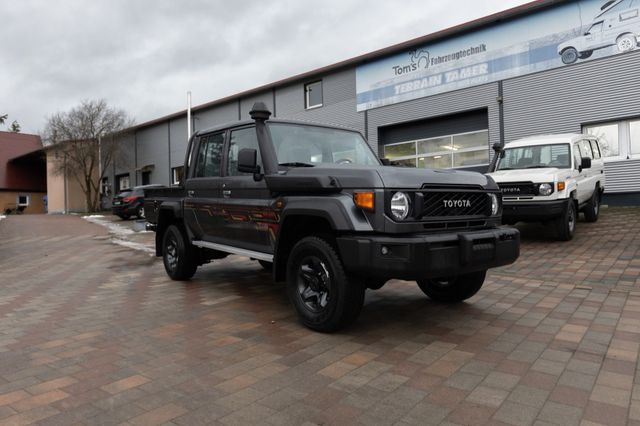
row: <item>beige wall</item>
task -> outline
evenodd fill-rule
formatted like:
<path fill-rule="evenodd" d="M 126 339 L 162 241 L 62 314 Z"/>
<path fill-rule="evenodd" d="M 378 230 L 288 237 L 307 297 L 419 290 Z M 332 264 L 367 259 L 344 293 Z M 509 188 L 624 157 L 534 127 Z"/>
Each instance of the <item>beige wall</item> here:
<path fill-rule="evenodd" d="M 56 160 L 53 153 L 50 150 L 47 154 L 47 182 L 48 204 L 48 213 L 87 212 L 84 193 L 74 177 L 68 176 L 66 180 L 66 206 L 65 203 L 65 176 L 58 175 L 53 172 Z"/>
<path fill-rule="evenodd" d="M 30 199 L 29 204 L 23 212 L 25 214 L 38 214 L 45 213 L 44 203 L 43 198 L 46 193 L 40 192 L 26 192 L 4 191 L 0 191 L 0 214 L 4 214 L 7 207 L 15 208 L 18 195 L 28 195 Z"/>

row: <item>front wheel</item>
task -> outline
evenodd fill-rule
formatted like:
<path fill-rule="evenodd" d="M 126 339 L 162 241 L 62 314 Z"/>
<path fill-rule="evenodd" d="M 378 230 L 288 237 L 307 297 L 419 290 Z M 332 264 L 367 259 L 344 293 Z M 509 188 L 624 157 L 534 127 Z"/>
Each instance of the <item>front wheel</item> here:
<path fill-rule="evenodd" d="M 599 212 L 599 207 L 600 199 L 599 192 L 599 187 L 596 187 L 589 202 L 587 204 L 584 210 L 584 213 L 586 222 L 595 222 L 598 220 Z"/>
<path fill-rule="evenodd" d="M 479 291 L 483 284 L 486 276 L 486 271 L 475 272 L 451 277 L 447 277 L 436 279 L 432 279 L 418 280 L 417 283 L 420 289 L 431 299 L 438 302 L 451 303 L 455 303 L 463 301 L 473 296 Z"/>
<path fill-rule="evenodd" d="M 198 254 L 195 249 L 188 241 L 185 235 L 177 225 L 170 225 L 165 232 L 163 239 L 162 251 L 163 257 L 163 262 L 167 273 L 171 279 L 180 281 L 189 279 L 195 274 L 197 267 L 196 259 Z"/>
<path fill-rule="evenodd" d="M 563 241 L 567 241 L 571 240 L 574 236 L 576 227 L 577 217 L 577 213 L 574 201 L 569 199 L 567 207 L 562 215 L 558 218 L 556 223 L 558 238 Z"/>
<path fill-rule="evenodd" d="M 322 238 L 311 236 L 302 239 L 292 248 L 287 265 L 287 290 L 289 298 L 296 309 L 302 323 L 313 330 L 324 332 L 332 332 L 348 325 L 356 319 L 360 312 L 363 305 L 365 290 L 363 283 L 356 279 L 347 276 L 340 259 L 334 248 Z"/>

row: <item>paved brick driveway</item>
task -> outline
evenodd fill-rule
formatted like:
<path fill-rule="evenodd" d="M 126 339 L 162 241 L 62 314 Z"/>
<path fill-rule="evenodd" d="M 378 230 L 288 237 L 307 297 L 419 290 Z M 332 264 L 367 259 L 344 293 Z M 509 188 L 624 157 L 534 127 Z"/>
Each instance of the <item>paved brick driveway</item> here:
<path fill-rule="evenodd" d="M 275 286 L 257 264 L 236 258 L 202 268 L 189 284 L 168 281 L 160 262 L 146 254 L 111 244 L 105 229 L 75 217 L 17 216 L 0 221 L 0 423 L 5 424 L 171 424 L 433 424 L 444 422 L 451 424 L 640 424 L 640 376 L 636 377 L 640 339 L 640 209 L 636 208 L 605 209 L 597 225 L 581 222 L 574 242 L 556 243 L 539 227 L 525 227 L 521 259 L 516 264 L 491 272 L 484 289 L 468 303 L 448 307 L 429 302 L 412 283 L 396 282 L 377 292 L 369 292 L 359 323 L 341 334 L 327 335 L 310 332 L 297 323 L 280 284 Z"/>

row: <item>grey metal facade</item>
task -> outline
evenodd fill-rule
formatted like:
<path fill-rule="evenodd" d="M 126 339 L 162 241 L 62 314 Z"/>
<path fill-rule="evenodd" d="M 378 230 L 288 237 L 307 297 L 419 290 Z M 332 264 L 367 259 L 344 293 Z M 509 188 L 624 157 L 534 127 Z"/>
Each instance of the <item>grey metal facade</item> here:
<path fill-rule="evenodd" d="M 240 94 L 209 105 L 195 108 L 193 114 L 193 129 L 200 130 L 220 124 L 248 118 L 250 109 L 255 102 L 262 101 L 270 108 L 276 117 L 338 125 L 355 129 L 366 135 L 371 146 L 381 154 L 380 129 L 387 126 L 478 110 L 486 111 L 489 140 L 488 151 L 492 144 L 538 134 L 580 132 L 583 125 L 631 118 L 640 116 L 640 85 L 635 77 L 640 67 L 640 51 L 590 61 L 491 83 L 381 107 L 362 112 L 356 111 L 356 65 L 322 70 L 248 93 Z M 140 184 L 140 168 L 153 164 L 152 183 L 171 184 L 171 168 L 182 165 L 186 148 L 186 113 L 140 125 L 135 128 L 134 147 L 131 167 L 116 166 L 115 175 L 129 170 L 132 183 Z M 640 158 L 617 161 L 606 161 L 607 193 L 640 192 Z M 322 79 L 323 91 L 323 106 L 305 110 L 304 84 Z"/>

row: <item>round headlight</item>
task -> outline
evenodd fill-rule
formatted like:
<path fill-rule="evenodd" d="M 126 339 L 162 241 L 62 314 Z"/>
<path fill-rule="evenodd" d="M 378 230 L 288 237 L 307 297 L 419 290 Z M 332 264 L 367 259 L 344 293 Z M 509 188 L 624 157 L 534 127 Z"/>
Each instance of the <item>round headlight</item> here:
<path fill-rule="evenodd" d="M 408 216 L 410 209 L 410 200 L 407 194 L 401 192 L 397 192 L 393 194 L 391 199 L 391 203 L 390 207 L 391 213 L 394 219 L 400 221 L 404 220 Z"/>
<path fill-rule="evenodd" d="M 542 183 L 544 184 L 540 184 L 538 190 L 539 195 L 543 196 L 547 196 L 551 194 L 553 192 L 553 188 L 550 184 L 546 183 Z"/>
<path fill-rule="evenodd" d="M 496 194 L 489 194 L 489 195 L 491 202 L 491 215 L 497 215 L 499 211 L 499 202 L 498 198 Z"/>

